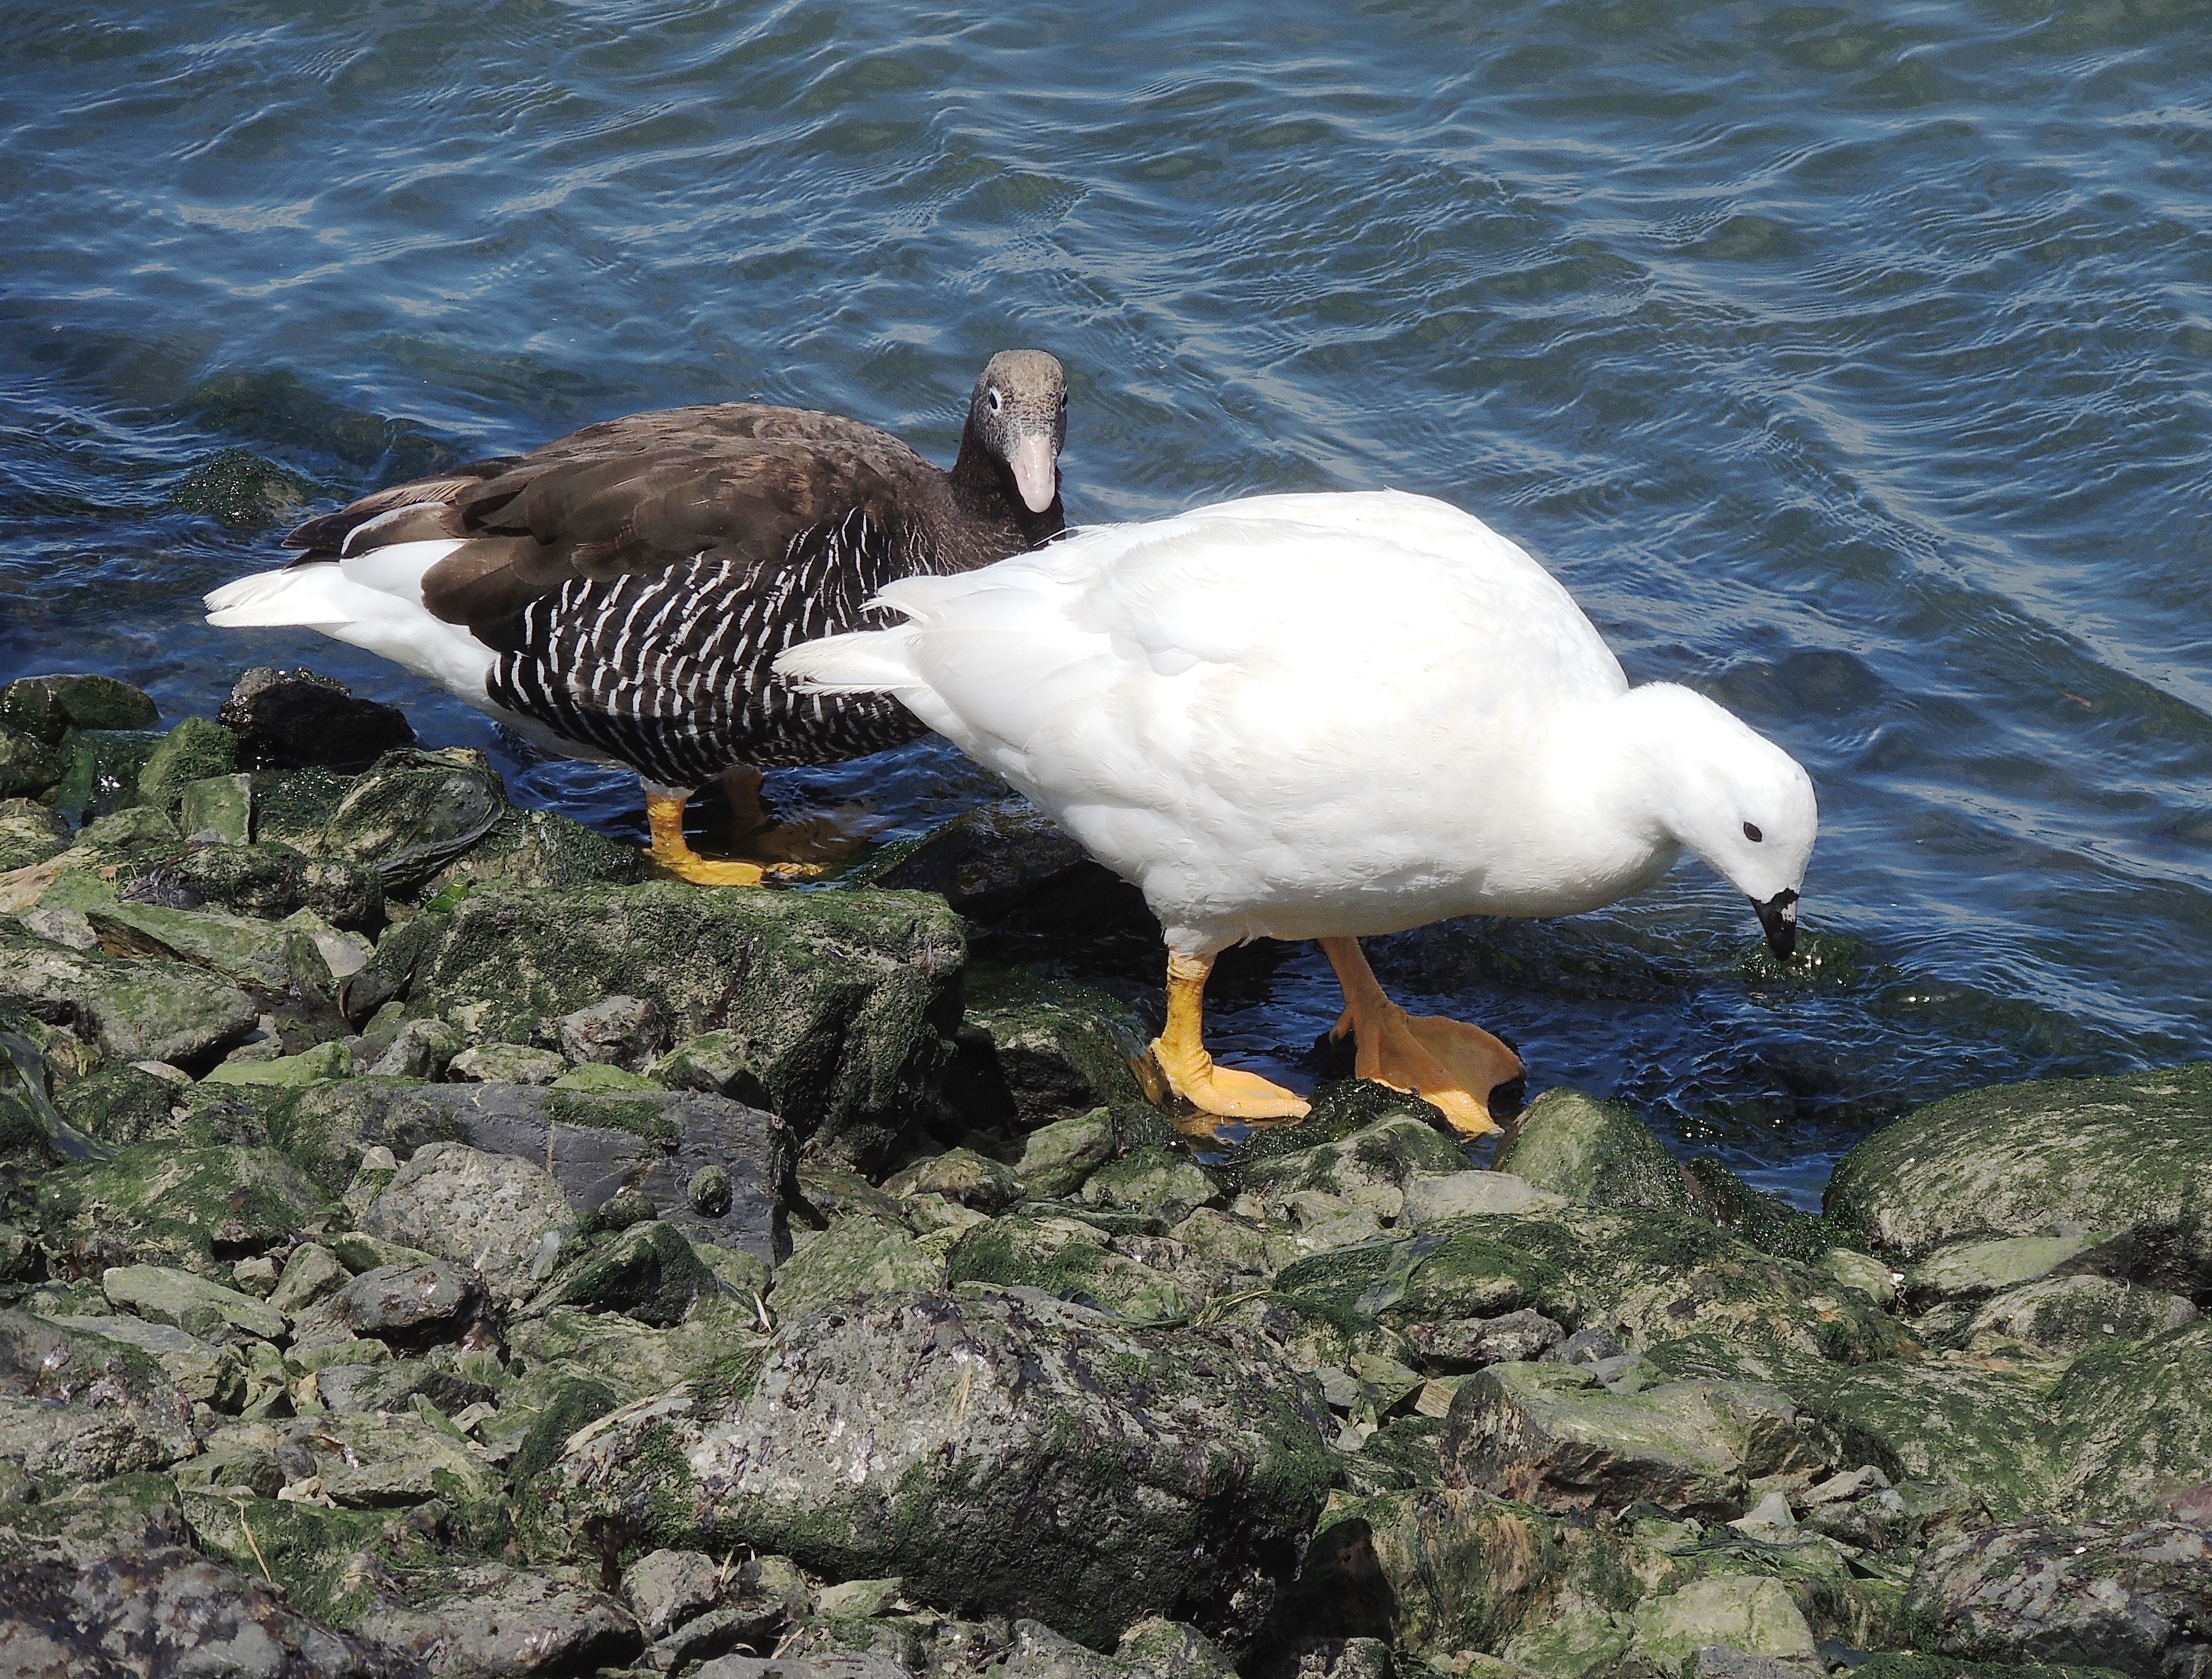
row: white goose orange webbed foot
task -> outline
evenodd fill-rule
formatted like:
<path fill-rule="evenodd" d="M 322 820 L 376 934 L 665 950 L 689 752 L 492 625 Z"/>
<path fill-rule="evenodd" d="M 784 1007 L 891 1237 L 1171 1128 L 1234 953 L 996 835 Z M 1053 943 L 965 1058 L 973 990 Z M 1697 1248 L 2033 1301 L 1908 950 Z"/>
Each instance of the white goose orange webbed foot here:
<path fill-rule="evenodd" d="M 1343 988 L 1347 1007 L 1331 1035 L 1340 1040 L 1348 1031 L 1355 1040 L 1357 1076 L 1414 1093 L 1443 1112 L 1455 1130 L 1471 1137 L 1502 1130 L 1490 1114 L 1492 1093 L 1526 1076 L 1520 1057 L 1499 1039 L 1472 1025 L 1437 1016 L 1413 1017 L 1386 997 L 1353 937 L 1320 940 Z"/>
<path fill-rule="evenodd" d="M 1254 1074 L 1218 1066 L 1202 1046 L 1202 992 L 1213 959 L 1188 956 L 1170 951 L 1168 961 L 1167 1016 L 1163 1033 L 1152 1045 L 1152 1052 L 1171 1089 L 1204 1113 L 1224 1118 L 1250 1120 L 1287 1119 L 1304 1117 L 1309 1104 L 1293 1093 Z"/>
<path fill-rule="evenodd" d="M 692 884 L 704 886 L 759 886 L 769 878 L 783 878 L 810 870 L 790 865 L 767 867 L 751 862 L 709 860 L 692 850 L 684 834 L 683 821 L 689 795 L 682 791 L 647 791 L 646 799 L 650 839 L 647 858 L 660 870 Z"/>

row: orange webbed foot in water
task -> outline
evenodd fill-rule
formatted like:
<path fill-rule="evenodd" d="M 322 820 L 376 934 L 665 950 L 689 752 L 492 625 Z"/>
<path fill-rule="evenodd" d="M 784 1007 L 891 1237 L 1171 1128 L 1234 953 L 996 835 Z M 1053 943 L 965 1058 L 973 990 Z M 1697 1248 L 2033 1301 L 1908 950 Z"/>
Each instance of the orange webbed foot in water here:
<path fill-rule="evenodd" d="M 1152 1052 L 1170 1088 L 1203 1112 L 1223 1118 L 1261 1120 L 1303 1118 L 1309 1105 L 1293 1093 L 1256 1075 L 1217 1065 L 1202 1046 L 1202 991 L 1213 960 L 1170 953 L 1168 962 L 1167 1021 L 1160 1037 L 1152 1041 Z"/>
<path fill-rule="evenodd" d="M 759 886 L 770 878 L 792 878 L 821 871 L 811 864 L 764 865 L 750 862 L 707 859 L 691 849 L 684 834 L 683 824 L 687 793 L 648 791 L 646 799 L 650 839 L 647 857 L 657 868 L 690 883 L 704 886 Z"/>
<path fill-rule="evenodd" d="M 1495 1035 L 1471 1025 L 1437 1016 L 1413 1017 L 1383 994 L 1354 937 L 1320 940 L 1346 993 L 1346 1007 L 1331 1035 L 1340 1040 L 1348 1033 L 1355 1039 L 1357 1075 L 1417 1094 L 1443 1112 L 1455 1130 L 1470 1137 L 1501 1130 L 1490 1114 L 1492 1093 L 1526 1076 L 1520 1057 Z"/>

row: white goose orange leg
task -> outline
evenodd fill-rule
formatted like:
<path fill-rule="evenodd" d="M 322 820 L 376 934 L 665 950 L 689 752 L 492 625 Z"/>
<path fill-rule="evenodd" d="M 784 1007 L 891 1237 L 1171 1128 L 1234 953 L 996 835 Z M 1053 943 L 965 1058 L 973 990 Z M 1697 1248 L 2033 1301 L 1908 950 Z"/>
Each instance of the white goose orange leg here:
<path fill-rule="evenodd" d="M 1217 1066 L 1202 1046 L 1202 992 L 1213 960 L 1169 952 L 1166 1023 L 1162 1034 L 1152 1045 L 1152 1052 L 1172 1089 L 1202 1112 L 1225 1118 L 1265 1119 L 1299 1118 L 1308 1113 L 1308 1104 L 1292 1093 L 1254 1074 Z"/>
<path fill-rule="evenodd" d="M 1356 1041 L 1355 1070 L 1359 1076 L 1414 1093 L 1441 1110 L 1455 1130 L 1474 1137 L 1501 1130 L 1487 1111 L 1490 1092 L 1525 1074 L 1521 1058 L 1500 1040 L 1476 1027 L 1441 1017 L 1412 1017 L 1382 991 L 1354 937 L 1320 939 L 1346 995 L 1346 1007 L 1331 1035 L 1340 1040 L 1349 1031 Z"/>

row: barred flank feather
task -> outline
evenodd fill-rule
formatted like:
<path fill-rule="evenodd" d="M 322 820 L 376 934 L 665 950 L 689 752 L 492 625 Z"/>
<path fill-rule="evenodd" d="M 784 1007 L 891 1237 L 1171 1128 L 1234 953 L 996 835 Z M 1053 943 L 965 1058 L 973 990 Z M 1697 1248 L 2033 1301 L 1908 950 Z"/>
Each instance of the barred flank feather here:
<path fill-rule="evenodd" d="M 630 764 L 650 780 L 677 787 L 699 785 L 739 763 L 766 767 L 818 763 L 882 750 L 919 736 L 923 726 L 888 697 L 799 694 L 771 672 L 782 650 L 839 629 L 884 622 L 883 614 L 862 609 L 871 595 L 902 571 L 881 527 L 856 508 L 839 520 L 795 536 L 784 563 L 763 579 L 740 561 L 705 552 L 655 574 L 571 579 L 525 609 L 520 646 L 501 656 L 487 683 L 494 701 Z"/>

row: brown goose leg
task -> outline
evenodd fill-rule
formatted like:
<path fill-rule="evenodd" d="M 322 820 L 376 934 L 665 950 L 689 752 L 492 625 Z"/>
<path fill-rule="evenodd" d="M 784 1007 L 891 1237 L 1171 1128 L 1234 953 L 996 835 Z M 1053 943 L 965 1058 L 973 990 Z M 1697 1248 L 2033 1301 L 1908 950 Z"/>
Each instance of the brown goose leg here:
<path fill-rule="evenodd" d="M 1355 1070 L 1358 1076 L 1416 1094 L 1441 1110 L 1456 1130 L 1475 1137 L 1503 1129 L 1491 1118 L 1487 1102 L 1492 1090 L 1525 1075 L 1520 1058 L 1499 1040 L 1478 1027 L 1441 1017 L 1413 1017 L 1384 994 L 1354 937 L 1319 940 L 1344 990 L 1347 1005 L 1331 1036 L 1341 1040 L 1348 1031 L 1356 1041 Z"/>
<path fill-rule="evenodd" d="M 1216 1065 L 1202 1045 L 1202 992 L 1213 959 L 1188 956 L 1170 951 L 1168 957 L 1167 1016 L 1164 1030 L 1151 1048 L 1171 1089 L 1204 1112 L 1228 1118 L 1257 1119 L 1299 1118 L 1308 1112 L 1308 1104 L 1292 1093 L 1255 1075 Z"/>

